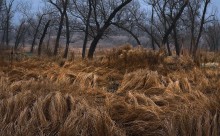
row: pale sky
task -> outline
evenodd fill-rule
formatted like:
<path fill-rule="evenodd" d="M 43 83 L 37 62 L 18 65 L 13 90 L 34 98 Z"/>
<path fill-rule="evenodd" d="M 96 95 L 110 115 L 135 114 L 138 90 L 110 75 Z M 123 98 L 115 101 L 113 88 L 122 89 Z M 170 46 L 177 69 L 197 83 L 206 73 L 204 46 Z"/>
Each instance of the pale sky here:
<path fill-rule="evenodd" d="M 17 2 L 21 1 L 24 2 L 28 2 L 31 6 L 32 4 L 32 11 L 35 11 L 40 9 L 40 5 L 41 7 L 44 3 L 43 4 L 43 0 L 16 0 Z M 220 0 L 211 0 L 211 7 L 209 7 L 209 8 L 211 12 L 214 11 L 212 12 L 216 11 L 218 12 L 218 16 L 220 20 Z M 14 18 L 15 22 L 18 22 L 19 20 L 19 16 L 17 15 L 16 14 Z"/>
<path fill-rule="evenodd" d="M 43 1 L 42 3 L 42 0 L 22 0 L 25 1 L 31 2 L 31 4 L 32 4 L 34 9 L 35 9 L 40 5 L 42 5 Z M 220 9 L 220 0 L 210 0 L 213 2 L 211 2 L 213 7 Z M 21 0 L 16 0 L 19 1 Z M 39 4 L 39 3 L 40 3 L 41 4 Z M 219 10 L 219 12 L 220 12 L 220 11 Z"/>
<path fill-rule="evenodd" d="M 211 0 L 212 2 L 211 1 L 213 10 L 217 10 L 218 12 L 218 16 L 220 19 L 220 0 Z"/>

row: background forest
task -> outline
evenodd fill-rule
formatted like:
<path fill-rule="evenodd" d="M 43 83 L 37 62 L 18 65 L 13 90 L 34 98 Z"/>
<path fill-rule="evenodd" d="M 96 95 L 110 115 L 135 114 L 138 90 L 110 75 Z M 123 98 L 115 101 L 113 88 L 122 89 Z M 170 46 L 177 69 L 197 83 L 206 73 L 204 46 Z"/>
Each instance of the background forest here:
<path fill-rule="evenodd" d="M 1 0 L 0 4 L 1 8 L 0 14 L 1 20 L 0 32 L 1 40 L 1 46 L 9 48 L 13 47 L 15 51 L 25 47 L 30 47 L 30 53 L 36 52 L 40 55 L 42 51 L 51 52 L 55 57 L 60 49 L 64 49 L 63 54 L 64 59 L 68 56 L 69 47 L 82 48 L 82 57 L 86 57 L 86 48 L 89 48 L 88 57 L 92 58 L 98 44 L 100 48 L 109 47 L 122 44 L 126 42 L 130 43 L 134 46 L 141 45 L 150 48 L 154 50 L 159 49 L 164 49 L 169 55 L 173 55 L 172 50 L 175 50 L 175 54 L 180 55 L 183 50 L 195 57 L 198 48 L 210 51 L 218 51 L 219 47 L 219 33 L 220 27 L 218 17 L 217 9 L 212 9 L 211 0 L 197 0 L 193 1 L 185 0 L 143 0 L 115 0 L 111 1 L 101 0 L 83 0 L 79 1 L 75 0 L 45 0 L 39 1 L 39 5 L 38 9 L 30 9 L 33 7 L 29 1 Z"/>

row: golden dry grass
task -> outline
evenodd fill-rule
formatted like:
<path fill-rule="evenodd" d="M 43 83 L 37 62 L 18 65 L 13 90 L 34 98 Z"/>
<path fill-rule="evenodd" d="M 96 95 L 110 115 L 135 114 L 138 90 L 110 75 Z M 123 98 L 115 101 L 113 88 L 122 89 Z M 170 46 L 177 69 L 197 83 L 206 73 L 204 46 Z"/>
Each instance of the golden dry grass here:
<path fill-rule="evenodd" d="M 24 58 L 19 61 L 14 61 L 12 65 L 6 60 L 1 60 L 0 71 L 0 135 L 15 136 L 23 135 L 28 136 L 38 135 L 42 136 L 46 135 L 75 136 L 148 136 L 199 136 L 203 135 L 208 136 L 220 136 L 220 76 L 219 67 L 210 68 L 208 67 L 198 67 L 188 56 L 172 57 L 168 57 L 161 52 L 155 52 L 144 49 L 140 47 L 134 49 L 128 45 L 119 48 L 106 51 L 92 61 L 74 58 L 74 60 L 67 61 L 57 58 Z M 216 59 L 215 63 L 220 63 Z M 210 56 L 208 60 L 212 60 Z"/>

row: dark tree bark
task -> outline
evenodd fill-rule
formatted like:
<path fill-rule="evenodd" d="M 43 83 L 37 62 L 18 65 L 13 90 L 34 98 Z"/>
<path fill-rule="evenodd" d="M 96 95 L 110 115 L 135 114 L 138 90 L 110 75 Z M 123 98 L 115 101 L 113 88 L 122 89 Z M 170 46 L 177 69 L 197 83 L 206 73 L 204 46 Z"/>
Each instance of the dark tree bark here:
<path fill-rule="evenodd" d="M 88 58 L 91 59 L 92 59 L 97 45 L 102 36 L 103 36 L 104 32 L 107 28 L 103 28 L 103 30 L 102 28 L 94 38 L 90 46 L 89 53 L 88 54 Z"/>
<path fill-rule="evenodd" d="M 2 38 L 1 43 L 3 46 L 5 43 L 5 30 L 3 30 Z"/>
<path fill-rule="evenodd" d="M 64 15 L 65 14 L 61 14 L 61 18 L 58 30 L 56 39 L 55 44 L 54 53 L 55 57 L 58 53 L 59 44 L 62 30 L 63 29 Z"/>
<path fill-rule="evenodd" d="M 163 22 L 164 28 L 164 32 L 166 35 L 167 29 L 168 31 L 167 24 L 169 24 L 166 16 L 166 7 L 168 3 L 168 0 L 165 0 L 163 5 L 161 8 L 159 5 L 159 9 L 163 18 L 162 22 Z M 172 53 L 170 49 L 169 39 L 169 35 L 167 38 L 167 41 L 163 44 L 162 43 L 161 49 L 165 49 L 165 43 L 166 43 L 168 54 L 170 57 L 172 54 Z"/>
<path fill-rule="evenodd" d="M 151 39 L 152 49 L 155 50 L 156 48 L 155 47 L 153 35 L 155 34 L 153 34 L 153 30 L 154 16 L 154 10 L 153 6 L 155 5 L 152 5 L 152 9 L 151 18 Z"/>
<path fill-rule="evenodd" d="M 60 39 L 63 27 L 64 19 L 65 19 L 65 15 L 67 10 L 68 0 L 63 0 L 61 1 L 62 7 L 61 7 L 57 4 L 55 3 L 51 0 L 48 1 L 57 8 L 60 13 L 61 17 L 60 18 L 59 26 L 56 39 L 55 44 L 54 52 L 54 56 L 56 56 L 58 53 Z"/>
<path fill-rule="evenodd" d="M 52 20 L 49 20 L 46 24 L 42 35 L 40 39 L 39 45 L 38 48 L 38 54 L 40 57 L 41 54 L 43 41 L 47 32 L 48 26 L 49 28 L 50 22 Z"/>
<path fill-rule="evenodd" d="M 7 15 L 6 26 L 6 45 L 8 48 L 9 44 L 9 31 L 10 21 L 10 17 L 11 16 Z M 9 13 L 8 12 L 8 14 L 9 14 Z"/>
<path fill-rule="evenodd" d="M 180 54 L 180 47 L 178 41 L 177 32 L 176 25 L 173 30 L 173 34 L 174 32 L 173 36 L 175 44 L 176 54 L 177 55 L 179 56 Z"/>
<path fill-rule="evenodd" d="M 86 22 L 86 27 L 84 40 L 83 45 L 82 53 L 82 57 L 84 60 L 86 53 L 86 46 L 88 41 L 89 31 L 90 19 L 92 12 L 92 0 L 88 0 L 89 2 L 89 10 Z"/>
<path fill-rule="evenodd" d="M 194 29 L 195 31 L 194 25 L 194 21 L 192 22 L 193 24 L 191 25 L 193 25 L 191 29 L 191 35 L 190 48 L 190 54 L 192 54 L 193 48 L 195 45 L 195 40 Z"/>
<path fill-rule="evenodd" d="M 62 30 L 63 26 L 64 16 L 62 13 L 61 18 L 58 30 L 56 39 L 55 44 L 54 53 L 55 57 L 58 53 L 59 43 Z"/>
<path fill-rule="evenodd" d="M 195 58 L 197 51 L 198 47 L 201 36 L 203 31 L 203 27 L 205 22 L 205 17 L 207 10 L 208 5 L 210 2 L 210 0 L 205 0 L 205 3 L 202 16 L 200 27 L 198 36 L 196 40 L 196 41 L 193 51 L 193 55 Z"/>
<path fill-rule="evenodd" d="M 6 43 L 7 48 L 9 45 L 9 30 L 11 17 L 12 12 L 11 14 L 12 10 L 12 8 L 14 1 L 14 0 L 12 0 L 10 1 L 8 6 L 6 6 L 6 19 L 7 17 L 6 22 L 6 38 L 5 36 Z"/>
<path fill-rule="evenodd" d="M 13 13 L 12 8 L 14 1 L 15 0 L 10 0 L 10 1 L 8 0 L 8 2 L 4 1 L 1 1 L 0 6 L 1 6 L 0 8 L 5 11 L 4 13 L 4 17 L 0 19 L 3 19 L 4 21 L 2 25 L 3 28 L 2 29 L 3 32 L 1 44 L 2 43 L 4 46 L 6 43 L 6 47 L 9 48 L 9 42 L 10 42 L 9 38 L 10 28 L 12 16 Z M 1 9 L 0 11 L 1 13 Z"/>
<path fill-rule="evenodd" d="M 96 36 L 94 38 L 90 46 L 89 52 L 88 54 L 88 58 L 91 59 L 92 59 L 96 48 L 97 44 L 103 35 L 106 30 L 111 24 L 112 19 L 113 19 L 118 12 L 125 6 L 131 2 L 133 0 L 127 0 L 123 2 L 122 2 L 119 6 L 114 9 L 114 10 L 110 15 L 104 24 L 104 26 L 99 29 Z"/>
<path fill-rule="evenodd" d="M 67 14 L 65 11 L 65 17 L 66 21 L 65 19 L 66 23 L 66 46 L 64 54 L 64 56 L 62 57 L 67 58 L 69 49 L 70 37 L 69 23 L 69 19 Z"/>
<path fill-rule="evenodd" d="M 177 22 L 181 16 L 184 10 L 188 3 L 188 0 L 186 0 L 178 13 L 174 18 L 174 20 L 173 20 L 171 25 L 166 31 L 163 37 L 162 41 L 162 45 L 165 45 L 167 42 L 169 36 L 176 25 Z"/>
<path fill-rule="evenodd" d="M 37 33 L 38 35 L 39 30 L 43 17 L 45 14 L 41 15 L 41 16 L 39 20 L 38 24 L 35 31 L 32 43 L 30 51 L 32 54 L 34 50 L 34 47 L 36 43 Z"/>
<path fill-rule="evenodd" d="M 190 30 L 191 34 L 190 43 L 190 48 L 189 51 L 191 55 L 193 51 L 193 47 L 195 46 L 195 33 L 194 35 L 195 29 L 195 21 L 196 11 L 194 11 L 193 6 L 192 7 L 191 3 L 189 3 L 189 7 L 188 5 L 190 12 L 190 16 L 191 26 Z"/>

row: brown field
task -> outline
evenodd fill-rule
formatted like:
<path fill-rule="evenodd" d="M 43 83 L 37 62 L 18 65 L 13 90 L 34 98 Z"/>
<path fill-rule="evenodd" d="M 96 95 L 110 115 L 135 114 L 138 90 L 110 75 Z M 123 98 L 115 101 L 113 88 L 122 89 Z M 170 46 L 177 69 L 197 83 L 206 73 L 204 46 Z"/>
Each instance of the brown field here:
<path fill-rule="evenodd" d="M 52 136 L 56 135 L 63 136 L 171 136 L 220 136 L 220 67 L 219 69 L 220 56 L 212 53 L 201 53 L 198 63 L 194 63 L 187 55 L 179 57 L 167 57 L 161 52 L 154 52 L 140 48 L 132 48 L 128 46 L 123 47 L 106 51 L 100 51 L 93 61 L 83 60 L 73 55 L 66 61 L 58 58 L 36 57 L 24 57 L 12 62 L 8 61 L 6 56 L 0 60 L 0 136 Z"/>

